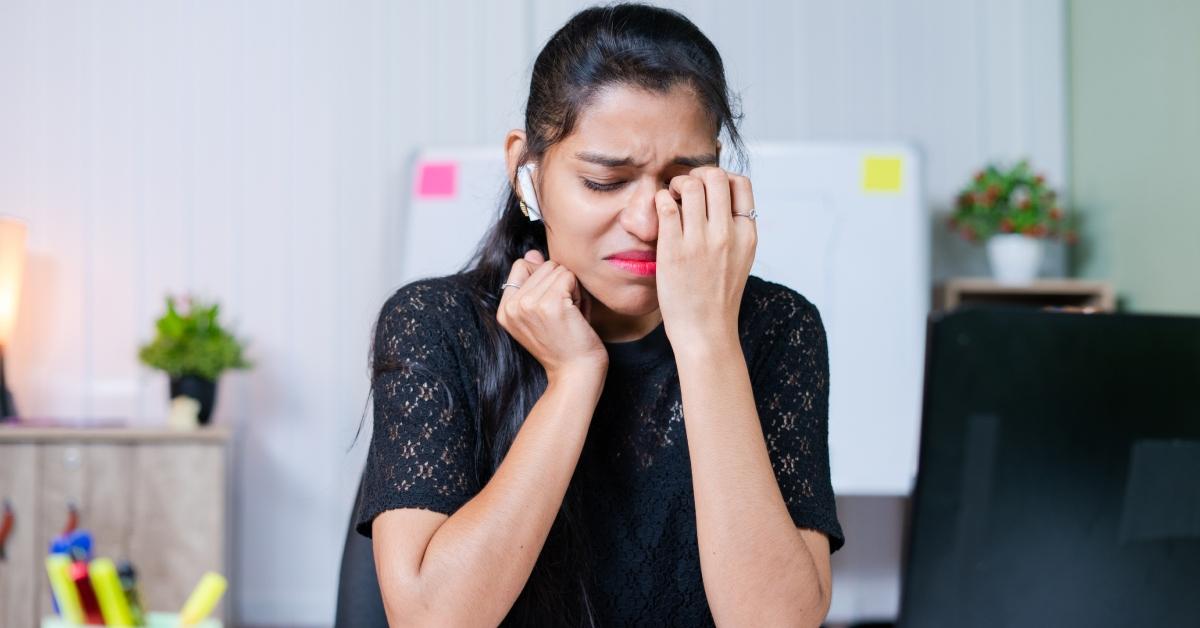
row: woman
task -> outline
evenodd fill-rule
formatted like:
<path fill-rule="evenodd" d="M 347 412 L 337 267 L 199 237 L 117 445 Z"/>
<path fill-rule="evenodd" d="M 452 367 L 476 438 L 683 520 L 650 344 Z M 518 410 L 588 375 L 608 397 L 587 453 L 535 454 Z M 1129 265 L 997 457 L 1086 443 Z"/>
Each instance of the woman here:
<path fill-rule="evenodd" d="M 680 13 L 642 5 L 618 5 L 581 11 L 552 37 L 535 61 L 523 129 L 509 132 L 505 145 L 510 183 L 499 217 L 469 263 L 454 275 L 418 280 L 399 289 L 385 304 L 376 324 L 373 352 L 374 429 L 356 523 L 359 532 L 372 538 L 383 601 L 392 625 L 616 626 L 621 625 L 819 625 L 828 609 L 831 590 L 829 555 L 844 543 L 830 487 L 827 449 L 828 368 L 824 328 L 814 304 L 786 287 L 750 275 L 757 237 L 751 181 L 718 168 L 722 127 L 740 158 L 742 148 L 719 54 L 708 39 Z M 518 173 L 529 164 L 537 165 L 524 186 Z"/>

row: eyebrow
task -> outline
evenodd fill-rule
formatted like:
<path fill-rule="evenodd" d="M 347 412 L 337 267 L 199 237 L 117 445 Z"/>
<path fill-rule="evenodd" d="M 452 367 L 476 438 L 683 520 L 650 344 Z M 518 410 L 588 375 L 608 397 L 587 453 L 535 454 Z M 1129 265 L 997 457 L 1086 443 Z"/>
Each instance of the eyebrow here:
<path fill-rule="evenodd" d="M 576 153 L 576 158 L 588 162 L 611 168 L 622 167 L 636 165 L 630 157 L 615 157 L 587 151 Z M 694 167 L 718 164 L 718 156 L 714 153 L 691 156 L 678 156 L 671 162 L 675 165 Z"/>

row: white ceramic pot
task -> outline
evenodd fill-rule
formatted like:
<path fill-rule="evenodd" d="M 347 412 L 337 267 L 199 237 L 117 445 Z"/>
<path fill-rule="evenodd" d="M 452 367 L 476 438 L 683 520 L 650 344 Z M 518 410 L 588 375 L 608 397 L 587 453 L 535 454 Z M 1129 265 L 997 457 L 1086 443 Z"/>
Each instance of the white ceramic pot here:
<path fill-rule="evenodd" d="M 1020 234 L 997 234 L 989 238 L 986 243 L 988 260 L 994 279 L 1001 283 L 1010 284 L 1026 284 L 1031 282 L 1037 277 L 1044 253 L 1044 240 Z"/>

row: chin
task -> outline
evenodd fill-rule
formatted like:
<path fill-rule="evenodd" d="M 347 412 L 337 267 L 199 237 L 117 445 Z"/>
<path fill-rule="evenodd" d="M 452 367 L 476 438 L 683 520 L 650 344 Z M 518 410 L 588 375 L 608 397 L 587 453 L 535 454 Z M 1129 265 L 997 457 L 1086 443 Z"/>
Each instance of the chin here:
<path fill-rule="evenodd" d="M 593 297 L 611 311 L 619 315 L 633 317 L 646 315 L 658 309 L 657 291 L 653 285 L 648 286 L 641 284 L 625 284 L 616 286 L 609 286 L 605 293 L 598 294 L 589 290 Z"/>

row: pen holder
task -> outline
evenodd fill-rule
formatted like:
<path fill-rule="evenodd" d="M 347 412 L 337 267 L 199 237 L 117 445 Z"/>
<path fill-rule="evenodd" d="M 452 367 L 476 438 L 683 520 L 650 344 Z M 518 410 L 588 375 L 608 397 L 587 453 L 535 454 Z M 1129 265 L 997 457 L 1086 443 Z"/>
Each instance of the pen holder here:
<path fill-rule="evenodd" d="M 145 628 L 179 628 L 179 613 L 151 612 L 145 615 L 146 623 Z M 76 624 L 70 623 L 57 616 L 48 616 L 43 618 L 40 628 L 112 628 L 114 627 L 91 624 Z M 223 628 L 223 622 L 217 619 L 207 618 L 190 626 L 190 628 Z"/>

